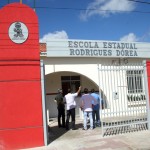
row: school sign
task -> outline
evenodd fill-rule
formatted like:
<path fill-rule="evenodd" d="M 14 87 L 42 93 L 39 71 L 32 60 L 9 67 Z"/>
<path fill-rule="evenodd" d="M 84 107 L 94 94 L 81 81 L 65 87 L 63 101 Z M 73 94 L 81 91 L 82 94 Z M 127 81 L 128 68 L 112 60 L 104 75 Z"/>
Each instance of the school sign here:
<path fill-rule="evenodd" d="M 84 40 L 73 40 L 70 39 L 66 40 L 55 40 L 47 41 L 47 57 L 117 57 L 144 58 L 149 58 L 150 56 L 150 43 L 131 42 L 111 41 L 104 41 Z"/>

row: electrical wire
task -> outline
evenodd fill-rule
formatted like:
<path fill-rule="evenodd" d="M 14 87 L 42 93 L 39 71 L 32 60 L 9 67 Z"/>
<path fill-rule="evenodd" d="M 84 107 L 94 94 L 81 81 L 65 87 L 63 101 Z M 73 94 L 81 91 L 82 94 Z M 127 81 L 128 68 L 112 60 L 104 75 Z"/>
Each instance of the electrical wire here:
<path fill-rule="evenodd" d="M 83 11 L 88 9 L 86 8 L 79 8 L 65 7 L 56 7 L 42 6 L 35 6 L 30 8 L 39 9 L 43 9 L 58 10 L 68 10 Z M 87 10 L 95 10 L 104 11 L 108 12 L 106 11 L 111 11 L 126 12 L 130 12 L 133 13 L 131 12 L 136 13 L 150 13 L 150 12 L 144 11 L 137 11 L 139 10 L 135 11 L 128 11 L 114 10 L 103 10 L 95 8 L 92 8 Z M 150 2 L 135 0 L 125 0 L 127 1 L 139 3 L 143 4 L 147 4 L 150 5 Z M 24 8 L 24 6 L 20 6 L 18 7 L 16 8 Z M 15 7 L 17 6 L 6 6 L 9 7 Z M 0 5 L 0 7 L 5 7 L 1 5 Z"/>
<path fill-rule="evenodd" d="M 137 0 L 128 0 L 128 1 L 140 3 L 146 4 L 150 4 L 150 2 L 141 1 Z"/>
<path fill-rule="evenodd" d="M 65 7 L 36 7 L 33 9 L 43 9 L 58 10 L 70 10 L 81 11 L 88 10 L 85 8 L 71 8 L 67 7 L 69 8 Z M 111 12 L 109 11 L 114 12 L 112 11 L 117 12 L 122 12 L 135 13 L 139 13 L 150 14 L 150 11 L 141 11 L 139 10 L 135 11 L 131 11 L 117 10 L 108 10 L 96 9 L 87 9 L 89 10 L 97 10 L 105 12 Z M 16 7 L 14 6 L 9 6 L 12 7 Z"/>

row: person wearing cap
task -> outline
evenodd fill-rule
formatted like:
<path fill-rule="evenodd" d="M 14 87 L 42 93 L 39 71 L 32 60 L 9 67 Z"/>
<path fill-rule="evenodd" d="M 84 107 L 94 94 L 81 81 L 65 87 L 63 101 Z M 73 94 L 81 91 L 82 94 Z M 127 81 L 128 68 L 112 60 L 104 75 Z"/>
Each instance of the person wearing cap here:
<path fill-rule="evenodd" d="M 64 102 L 66 103 L 67 114 L 66 123 L 66 130 L 69 130 L 69 123 L 70 115 L 71 117 L 72 123 L 71 121 L 72 125 L 72 130 L 73 130 L 77 129 L 75 127 L 75 112 L 76 104 L 75 97 L 79 95 L 77 94 L 79 94 L 81 90 L 81 85 L 76 93 L 72 93 L 71 89 L 68 89 L 68 94 L 66 94 L 64 98 Z"/>
<path fill-rule="evenodd" d="M 64 127 L 65 129 L 65 105 L 63 101 L 63 97 L 62 93 L 63 93 L 62 89 L 58 89 L 58 93 L 55 98 L 56 103 L 57 102 L 58 116 L 58 125 L 59 129 L 60 127 Z"/>

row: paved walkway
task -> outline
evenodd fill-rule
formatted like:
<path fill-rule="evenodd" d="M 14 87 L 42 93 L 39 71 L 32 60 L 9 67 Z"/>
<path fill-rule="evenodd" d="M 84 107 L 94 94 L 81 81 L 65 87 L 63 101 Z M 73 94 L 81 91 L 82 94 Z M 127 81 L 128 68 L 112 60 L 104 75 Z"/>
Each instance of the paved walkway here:
<path fill-rule="evenodd" d="M 133 132 L 117 135 L 102 137 L 101 133 L 101 129 L 102 128 L 98 127 L 93 130 L 90 130 L 90 129 L 86 131 L 82 130 L 82 120 L 78 119 L 76 123 L 78 129 L 76 130 L 71 130 L 67 131 L 63 128 L 58 128 L 57 125 L 57 121 L 54 119 L 50 121 L 49 140 L 50 138 L 49 144 L 48 146 L 40 147 L 29 149 L 27 150 L 150 150 L 150 131 L 146 130 Z"/>

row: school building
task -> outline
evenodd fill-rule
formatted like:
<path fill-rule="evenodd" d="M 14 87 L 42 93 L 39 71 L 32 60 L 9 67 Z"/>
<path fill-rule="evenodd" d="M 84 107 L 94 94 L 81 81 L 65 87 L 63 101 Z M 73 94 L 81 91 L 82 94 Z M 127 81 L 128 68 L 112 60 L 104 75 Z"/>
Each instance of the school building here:
<path fill-rule="evenodd" d="M 85 86 L 89 91 L 93 88 L 99 93 L 103 101 L 103 109 L 100 110 L 101 116 L 103 135 L 110 128 L 124 127 L 128 126 L 138 130 L 139 126 L 145 128 L 150 129 L 149 105 L 150 61 L 150 43 L 113 41 L 69 39 L 63 40 L 48 40 L 44 43 L 39 43 L 38 18 L 34 10 L 24 4 L 16 3 L 8 4 L 0 10 L 0 30 L 1 28 L 0 37 L 0 95 L 1 99 L 0 106 L 0 148 L 27 148 L 40 146 L 48 144 L 48 124 L 49 118 L 57 117 L 57 109 L 54 100 L 57 93 L 57 89 L 62 88 L 65 96 L 68 88 L 72 88 L 75 93 L 80 85 L 81 85 L 84 90 Z M 77 103 L 76 112 L 76 116 L 83 117 L 78 104 L 81 94 L 76 99 Z"/>

